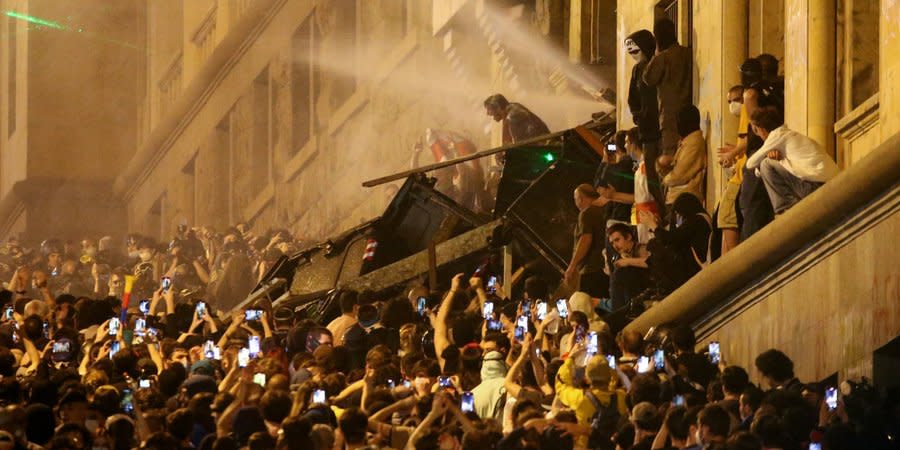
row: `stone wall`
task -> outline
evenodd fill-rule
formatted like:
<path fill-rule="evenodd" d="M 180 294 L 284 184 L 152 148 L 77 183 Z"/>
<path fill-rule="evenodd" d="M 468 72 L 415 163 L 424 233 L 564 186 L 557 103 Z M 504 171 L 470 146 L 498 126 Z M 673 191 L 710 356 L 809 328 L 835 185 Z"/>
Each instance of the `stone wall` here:
<path fill-rule="evenodd" d="M 427 128 L 460 128 L 450 117 L 454 100 L 447 98 L 445 111 L 435 99 L 418 98 L 415 88 L 406 93 L 399 89 L 396 73 L 413 74 L 421 66 L 450 72 L 448 62 L 429 30 L 430 12 L 426 2 L 360 2 L 356 15 L 359 19 L 359 48 L 353 53 L 346 48 L 350 33 L 340 27 L 352 14 L 320 1 L 312 19 L 315 26 L 319 61 L 323 66 L 314 76 L 312 136 L 302 149 L 293 149 L 292 97 L 294 88 L 291 34 L 309 15 L 311 3 L 299 0 L 283 2 L 283 12 L 292 18 L 266 27 L 264 41 L 240 58 L 254 67 L 231 72 L 228 84 L 240 86 L 239 93 L 212 92 L 215 105 L 229 105 L 216 97 L 229 94 L 234 100 L 227 109 L 207 103 L 200 115 L 219 118 L 216 127 L 209 120 L 193 121 L 171 146 L 175 154 L 165 158 L 165 165 L 149 170 L 150 177 L 137 186 L 138 194 L 130 203 L 130 221 L 135 228 L 163 238 L 183 222 L 221 227 L 241 221 L 251 221 L 259 232 L 270 227 L 286 227 L 307 239 L 321 239 L 380 215 L 390 199 L 391 185 L 366 190 L 360 185 L 365 180 L 408 168 L 413 146 Z M 161 199 L 161 226 L 142 224 L 153 217 L 154 198 Z M 194 67 L 192 52 L 185 52 L 186 67 Z M 198 11 L 185 12 L 185 27 Z M 430 157 L 423 156 L 421 164 L 430 163 Z"/>
<path fill-rule="evenodd" d="M 711 334 L 704 336 L 704 343 L 711 339 L 720 341 L 722 352 L 727 361 L 742 365 L 749 370 L 754 381 L 761 381 L 751 363 L 758 354 L 770 348 L 781 349 L 793 359 L 797 376 L 803 381 L 819 381 L 837 372 L 841 380 L 863 376 L 872 377 L 872 352 L 900 335 L 900 255 L 894 246 L 886 245 L 900 235 L 900 214 L 896 214 L 858 236 L 845 246 L 738 315 Z"/>

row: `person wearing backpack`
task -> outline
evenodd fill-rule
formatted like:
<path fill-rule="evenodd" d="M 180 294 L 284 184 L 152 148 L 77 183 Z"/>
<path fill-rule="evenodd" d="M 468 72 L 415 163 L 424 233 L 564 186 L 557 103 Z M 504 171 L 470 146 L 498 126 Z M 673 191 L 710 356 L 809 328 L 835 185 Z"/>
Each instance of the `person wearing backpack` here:
<path fill-rule="evenodd" d="M 584 341 L 575 344 L 557 375 L 555 386 L 558 401 L 574 411 L 579 425 L 591 427 L 590 437 L 582 436 L 576 441 L 576 447 L 607 448 L 610 444 L 610 437 L 616 430 L 621 419 L 628 417 L 628 408 L 626 402 L 626 391 L 616 387 L 618 377 L 615 371 L 610 368 L 604 355 L 594 355 L 589 358 L 586 365 L 579 364 L 588 357 Z"/>

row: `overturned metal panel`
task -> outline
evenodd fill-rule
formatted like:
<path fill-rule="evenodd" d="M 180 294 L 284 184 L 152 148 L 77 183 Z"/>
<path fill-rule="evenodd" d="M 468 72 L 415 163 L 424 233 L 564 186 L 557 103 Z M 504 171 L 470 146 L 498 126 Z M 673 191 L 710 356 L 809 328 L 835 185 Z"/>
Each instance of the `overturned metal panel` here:
<path fill-rule="evenodd" d="M 276 276 L 286 279 L 290 290 L 273 291 L 273 295 L 283 295 L 279 303 L 290 306 L 304 305 L 313 320 L 323 320 L 334 313 L 336 292 L 340 288 L 394 295 L 413 280 L 422 279 L 429 272 L 428 246 L 434 242 L 439 280 L 448 280 L 454 273 L 471 271 L 502 246 L 506 245 L 516 261 L 529 267 L 530 271 L 551 276 L 561 273 L 571 252 L 572 232 L 578 213 L 572 202 L 572 192 L 579 183 L 591 182 L 605 148 L 602 143 L 614 130 L 614 124 L 597 124 L 547 135 L 541 138 L 480 153 L 476 158 L 508 150 L 498 188 L 493 221 L 461 206 L 434 188 L 435 180 L 424 176 L 422 170 L 406 172 L 406 181 L 381 217 L 285 259 L 264 278 L 261 285 Z M 459 158 L 450 165 L 474 158 Z"/>
<path fill-rule="evenodd" d="M 359 291 L 368 290 L 378 292 L 399 284 L 406 283 L 426 273 L 429 269 L 428 254 L 426 250 L 352 280 L 339 287 Z M 489 245 L 489 240 L 495 229 L 501 225 L 501 221 L 497 220 L 450 239 L 436 246 L 436 265 L 439 270 L 443 266 L 479 252 L 485 251 Z"/>
<path fill-rule="evenodd" d="M 302 251 L 279 263 L 281 269 L 272 271 L 263 278 L 263 282 L 275 276 L 287 278 L 291 296 L 305 297 L 355 283 L 360 276 L 375 272 L 426 250 L 430 242 L 442 242 L 472 230 L 486 222 L 487 218 L 481 217 L 461 207 L 448 197 L 434 190 L 434 180 L 419 175 L 408 178 L 382 216 Z"/>

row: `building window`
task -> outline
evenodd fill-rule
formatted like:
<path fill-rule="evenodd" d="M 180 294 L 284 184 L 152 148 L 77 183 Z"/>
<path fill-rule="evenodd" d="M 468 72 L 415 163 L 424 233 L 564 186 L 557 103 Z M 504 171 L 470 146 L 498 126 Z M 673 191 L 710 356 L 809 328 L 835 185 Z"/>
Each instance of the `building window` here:
<path fill-rule="evenodd" d="M 249 157 L 249 169 L 251 199 L 255 198 L 269 183 L 270 179 L 271 138 L 271 95 L 269 71 L 267 67 L 256 79 L 253 84 L 252 93 L 253 128 L 251 134 L 251 147 Z"/>
<path fill-rule="evenodd" d="M 238 221 L 237 216 L 235 202 L 236 188 L 235 184 L 236 174 L 234 169 L 236 156 L 234 135 L 231 133 L 234 114 L 232 109 L 227 112 L 221 120 L 216 128 L 215 132 L 217 136 L 216 144 L 221 146 L 219 148 L 218 157 L 224 159 L 224 168 L 223 172 L 226 176 L 226 199 L 227 223 L 232 224 Z"/>
<path fill-rule="evenodd" d="M 159 198 L 155 201 L 148 212 L 147 226 L 146 224 L 145 229 L 150 234 L 160 239 L 165 239 L 172 234 L 165 227 L 165 221 L 163 215 L 163 206 L 166 201 L 166 192 L 163 192 Z"/>
<path fill-rule="evenodd" d="M 590 0 L 587 4 L 589 10 L 583 12 L 588 12 L 590 19 L 590 54 L 588 60 L 590 64 L 601 65 L 615 65 L 616 22 L 615 5 L 616 4 L 599 0 Z"/>
<path fill-rule="evenodd" d="M 8 17 L 8 42 L 8 96 L 8 136 L 10 136 L 15 132 L 17 125 L 16 109 L 17 89 L 17 19 L 12 17 Z"/>
<path fill-rule="evenodd" d="M 879 91 L 879 35 L 880 7 L 879 0 L 838 0 L 837 5 L 836 22 L 836 64 L 837 76 L 836 91 L 837 98 L 836 119 L 839 119 L 854 110 Z"/>
<path fill-rule="evenodd" d="M 676 26 L 676 33 L 681 44 L 686 47 L 692 48 L 692 35 L 691 31 L 693 28 L 692 24 L 693 20 L 692 13 L 692 0 L 662 0 L 657 3 L 654 9 L 655 21 L 666 18 L 672 21 Z M 683 7 L 683 11 L 679 10 Z"/>
<path fill-rule="evenodd" d="M 336 26 L 334 31 L 339 55 L 349 60 L 346 68 L 339 73 L 334 74 L 334 105 L 340 107 L 355 93 L 357 82 L 356 72 L 358 28 L 358 0 L 348 0 L 341 3 L 340 8 L 336 8 Z"/>
<path fill-rule="evenodd" d="M 290 149 L 290 156 L 296 155 L 308 142 L 314 130 L 314 118 L 316 72 L 314 60 L 318 38 L 315 33 L 314 18 L 311 14 L 297 29 L 292 38 L 292 50 L 293 54 L 291 90 L 292 100 L 292 145 Z"/>
<path fill-rule="evenodd" d="M 195 155 L 188 164 L 183 167 L 182 171 L 183 189 L 184 189 L 182 203 L 181 207 L 182 211 L 181 216 L 186 219 L 188 223 L 193 224 L 198 222 L 197 208 L 198 202 L 197 195 L 197 191 L 196 162 L 197 156 Z"/>
<path fill-rule="evenodd" d="M 269 68 L 267 66 L 248 87 L 247 93 L 238 100 L 231 114 L 231 119 L 229 127 L 233 149 L 232 166 L 233 183 L 231 212 L 241 218 L 247 207 L 251 205 L 270 184 L 271 176 L 271 100 Z"/>

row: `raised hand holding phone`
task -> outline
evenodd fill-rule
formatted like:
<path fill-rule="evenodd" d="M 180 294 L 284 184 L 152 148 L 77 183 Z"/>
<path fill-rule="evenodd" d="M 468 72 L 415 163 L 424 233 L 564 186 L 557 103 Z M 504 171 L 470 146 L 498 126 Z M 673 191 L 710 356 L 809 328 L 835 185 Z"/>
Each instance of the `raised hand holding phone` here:
<path fill-rule="evenodd" d="M 709 359 L 712 364 L 717 365 L 720 363 L 721 359 L 720 346 L 718 341 L 713 341 L 709 343 L 708 350 Z"/>
<path fill-rule="evenodd" d="M 472 392 L 463 392 L 461 396 L 460 405 L 460 410 L 464 413 L 474 412 L 474 396 Z"/>
<path fill-rule="evenodd" d="M 459 273 L 454 276 L 451 282 L 451 291 L 458 292 L 460 288 L 461 284 L 461 281 L 465 274 L 461 273 Z"/>

